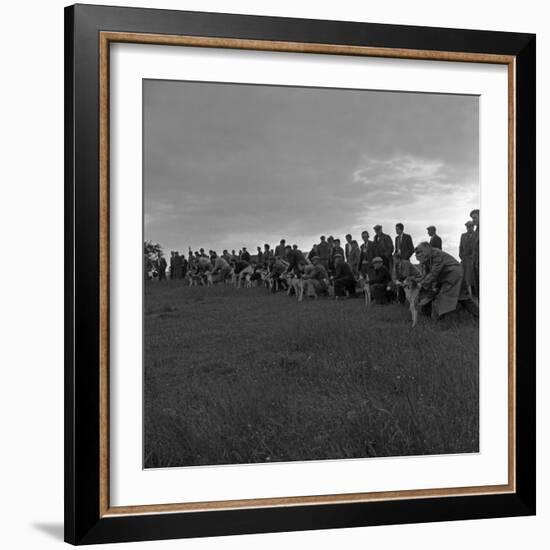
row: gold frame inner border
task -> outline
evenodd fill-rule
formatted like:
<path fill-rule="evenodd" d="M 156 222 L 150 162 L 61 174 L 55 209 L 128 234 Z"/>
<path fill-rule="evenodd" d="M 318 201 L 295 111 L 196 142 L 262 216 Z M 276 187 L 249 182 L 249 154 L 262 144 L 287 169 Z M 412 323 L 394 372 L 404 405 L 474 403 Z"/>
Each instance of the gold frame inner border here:
<path fill-rule="evenodd" d="M 515 290 L 516 286 L 515 197 L 516 182 L 515 173 L 515 95 L 516 83 L 515 56 L 506 55 L 356 46 L 192 36 L 102 31 L 99 35 L 99 115 L 100 119 L 99 136 L 100 165 L 99 170 L 100 294 L 100 396 L 100 467 L 99 506 L 100 517 L 147 514 L 307 505 L 313 505 L 425 498 L 512 493 L 516 492 L 516 434 L 515 417 L 516 389 Z M 500 485 L 357 493 L 253 499 L 111 507 L 109 496 L 110 475 L 109 471 L 109 299 L 109 122 L 110 118 L 109 95 L 110 69 L 110 43 L 126 43 L 304 53 L 425 60 L 484 63 L 508 65 L 508 251 L 512 269 L 509 270 L 508 327 L 508 484 Z"/>

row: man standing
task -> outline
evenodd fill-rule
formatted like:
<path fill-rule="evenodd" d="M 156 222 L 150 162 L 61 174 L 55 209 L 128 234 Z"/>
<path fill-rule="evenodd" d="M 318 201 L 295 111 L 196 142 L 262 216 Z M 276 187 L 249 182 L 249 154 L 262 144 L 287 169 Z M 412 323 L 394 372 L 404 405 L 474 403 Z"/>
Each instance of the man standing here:
<path fill-rule="evenodd" d="M 341 243 L 339 238 L 333 240 L 332 256 L 333 258 L 338 254 L 342 255 L 342 257 L 345 257 L 344 249 L 341 247 Z"/>
<path fill-rule="evenodd" d="M 442 250 L 442 240 L 436 233 L 436 227 L 432 225 L 431 225 L 427 227 L 427 231 L 430 238 L 429 244 L 434 248 L 436 248 L 440 250 Z"/>
<path fill-rule="evenodd" d="M 348 256 L 348 263 L 351 268 L 355 278 L 358 279 L 359 277 L 360 265 L 361 251 L 358 244 L 357 240 L 351 240 L 351 247 Z"/>
<path fill-rule="evenodd" d="M 250 258 L 251 258 L 250 254 L 247 250 L 246 247 L 242 247 L 242 252 L 240 256 L 240 259 L 246 262 L 250 262 Z"/>
<path fill-rule="evenodd" d="M 392 271 L 392 256 L 394 249 L 394 245 L 390 236 L 383 233 L 381 225 L 375 225 L 373 229 L 375 230 L 374 244 L 376 255 L 382 259 L 384 265 L 391 274 Z"/>
<path fill-rule="evenodd" d="M 286 259 L 286 253 L 285 246 L 286 248 L 286 243 L 285 239 L 281 239 L 280 243 L 275 249 L 275 256 L 279 256 L 282 260 Z"/>
<path fill-rule="evenodd" d="M 264 246 L 263 259 L 264 257 L 264 267 L 268 269 L 271 262 L 271 259 L 273 255 L 273 253 L 270 249 L 270 245 L 266 243 Z"/>
<path fill-rule="evenodd" d="M 171 251 L 170 263 L 169 272 L 170 280 L 173 280 L 175 277 L 175 271 L 174 262 L 175 252 L 173 251 Z"/>
<path fill-rule="evenodd" d="M 459 250 L 459 255 L 463 268 L 463 275 L 465 284 L 473 294 L 474 273 L 473 268 L 473 257 L 475 236 L 474 227 L 474 221 L 468 220 L 465 224 L 466 228 L 466 232 L 461 235 Z"/>
<path fill-rule="evenodd" d="M 175 252 L 174 261 L 174 278 L 179 279 L 183 278 L 183 268 L 182 255 L 181 257 L 178 251 Z"/>
<path fill-rule="evenodd" d="M 167 263 L 165 258 L 159 253 L 158 257 L 157 266 L 159 281 L 167 280 L 166 279 L 166 273 Z"/>
<path fill-rule="evenodd" d="M 359 268 L 362 274 L 366 275 L 373 259 L 376 255 L 375 247 L 373 242 L 369 238 L 369 234 L 366 230 L 361 233 L 361 235 L 363 242 L 360 248 L 360 255 Z"/>
<path fill-rule="evenodd" d="M 320 262 L 328 272 L 329 267 L 330 253 L 330 249 L 329 245 L 326 241 L 325 235 L 320 237 L 320 242 L 317 246 L 317 253 L 320 259 Z"/>
<path fill-rule="evenodd" d="M 479 297 L 479 247 L 480 213 L 479 209 L 475 209 L 469 214 L 475 226 L 472 261 L 473 267 L 473 278 L 472 293 L 475 297 Z"/>
<path fill-rule="evenodd" d="M 355 297 L 355 292 L 356 282 L 350 267 L 344 260 L 343 255 L 338 253 L 333 256 L 335 268 L 334 280 L 334 288 L 336 300 L 340 297 L 345 297 L 347 291 L 351 297 Z"/>
<path fill-rule="evenodd" d="M 402 260 L 409 260 L 414 252 L 414 248 L 412 238 L 409 234 L 404 233 L 404 225 L 401 223 L 397 223 L 396 226 L 395 249 L 395 258 Z"/>
<path fill-rule="evenodd" d="M 345 237 L 346 241 L 345 248 L 345 258 L 348 263 L 349 263 L 349 255 L 352 247 L 352 243 L 353 239 L 351 234 L 347 234 Z"/>
<path fill-rule="evenodd" d="M 409 234 L 404 233 L 404 225 L 401 223 L 397 223 L 396 226 L 395 249 L 394 254 L 395 279 L 399 281 L 404 280 L 405 276 L 402 272 L 401 265 L 402 267 L 402 262 L 408 262 L 414 251 L 414 248 L 412 238 Z M 402 286 L 398 286 L 397 293 L 398 301 L 403 304 L 406 300 L 404 289 Z"/>

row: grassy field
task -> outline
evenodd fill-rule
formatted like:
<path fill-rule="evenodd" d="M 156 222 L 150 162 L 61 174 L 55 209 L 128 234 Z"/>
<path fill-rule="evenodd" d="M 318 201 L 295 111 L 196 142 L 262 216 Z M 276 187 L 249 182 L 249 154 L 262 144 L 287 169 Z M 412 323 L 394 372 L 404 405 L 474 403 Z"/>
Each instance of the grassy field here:
<path fill-rule="evenodd" d="M 436 324 L 423 317 L 413 330 L 407 308 L 399 305 L 377 306 L 366 309 L 362 300 L 337 301 L 325 299 L 300 303 L 282 293 L 272 295 L 262 288 L 188 287 L 181 280 L 147 284 L 145 297 L 144 394 L 144 463 L 146 468 L 194 465 L 478 452 L 478 324 L 464 312 Z"/>

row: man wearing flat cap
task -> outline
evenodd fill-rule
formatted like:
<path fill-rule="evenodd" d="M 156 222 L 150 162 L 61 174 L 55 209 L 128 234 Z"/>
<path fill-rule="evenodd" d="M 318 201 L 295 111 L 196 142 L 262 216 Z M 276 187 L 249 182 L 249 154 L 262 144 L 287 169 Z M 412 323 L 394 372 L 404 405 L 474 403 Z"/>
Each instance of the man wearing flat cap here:
<path fill-rule="evenodd" d="M 464 283 L 470 291 L 474 283 L 474 269 L 473 260 L 475 240 L 474 221 L 468 220 L 465 224 L 466 228 L 466 232 L 461 235 L 459 250 L 459 255 L 463 268 L 463 275 Z"/>
<path fill-rule="evenodd" d="M 436 231 L 436 227 L 432 225 L 431 225 L 427 227 L 428 236 L 429 234 L 430 238 L 429 244 L 433 247 L 431 248 L 436 248 L 440 250 L 442 250 L 442 239 L 437 235 Z"/>
<path fill-rule="evenodd" d="M 389 235 L 383 233 L 381 225 L 375 225 L 373 228 L 375 232 L 374 242 L 376 255 L 382 259 L 384 265 L 391 274 L 393 266 L 392 261 L 392 257 L 394 249 L 394 245 L 392 239 Z"/>
<path fill-rule="evenodd" d="M 380 304 L 387 304 L 389 296 L 388 286 L 391 282 L 391 276 L 389 271 L 383 264 L 383 259 L 377 255 L 372 261 L 372 267 L 369 271 L 369 284 L 373 303 Z"/>

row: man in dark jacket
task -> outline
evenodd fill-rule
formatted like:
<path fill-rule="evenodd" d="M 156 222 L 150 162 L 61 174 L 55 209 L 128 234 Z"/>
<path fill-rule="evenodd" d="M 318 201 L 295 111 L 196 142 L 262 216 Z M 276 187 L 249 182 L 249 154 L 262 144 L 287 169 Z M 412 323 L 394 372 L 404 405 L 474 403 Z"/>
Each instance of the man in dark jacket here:
<path fill-rule="evenodd" d="M 395 249 L 394 254 L 395 258 L 405 260 L 409 260 L 414 252 L 414 248 L 412 238 L 409 234 L 404 233 L 404 226 L 401 222 L 396 225 Z"/>
<path fill-rule="evenodd" d="M 414 252 L 414 248 L 412 238 L 409 234 L 404 233 L 404 225 L 401 223 L 396 223 L 396 231 L 394 257 L 394 261 L 395 279 L 401 281 L 405 278 L 401 271 L 401 261 L 408 261 Z M 398 286 L 397 294 L 399 303 L 405 303 L 406 300 L 404 290 L 402 286 Z"/>
<path fill-rule="evenodd" d="M 349 293 L 350 297 L 355 297 L 355 292 L 356 282 L 352 270 L 349 265 L 345 262 L 342 254 L 337 254 L 333 256 L 335 267 L 335 272 L 333 280 L 334 284 L 335 297 L 337 298 L 346 296 L 346 291 Z"/>
<path fill-rule="evenodd" d="M 436 233 L 436 227 L 432 225 L 428 227 L 427 226 L 427 231 L 430 238 L 429 244 L 433 247 L 431 248 L 436 248 L 440 250 L 442 250 L 442 240 Z"/>
<path fill-rule="evenodd" d="M 472 293 L 475 297 L 479 297 L 479 249 L 480 213 L 479 209 L 471 210 L 470 216 L 475 226 L 472 261 L 473 265 L 473 276 Z"/>
<path fill-rule="evenodd" d="M 242 252 L 240 256 L 240 259 L 246 262 L 250 262 L 251 257 L 249 252 L 247 251 L 246 247 L 242 247 Z"/>
<path fill-rule="evenodd" d="M 459 255 L 463 268 L 463 274 L 464 284 L 470 289 L 472 289 L 474 281 L 473 262 L 473 255 L 475 240 L 474 221 L 468 220 L 465 224 L 466 228 L 466 232 L 461 235 L 459 250 Z"/>
<path fill-rule="evenodd" d="M 375 225 L 373 228 L 375 232 L 374 243 L 376 255 L 382 259 L 384 265 L 391 274 L 393 266 L 392 263 L 392 257 L 394 249 L 394 245 L 390 236 L 383 233 L 381 225 Z"/>
<path fill-rule="evenodd" d="M 362 274 L 366 275 L 373 259 L 376 255 L 374 244 L 369 238 L 369 234 L 366 230 L 361 233 L 361 235 L 363 242 L 360 248 L 360 255 L 359 268 Z"/>
<path fill-rule="evenodd" d="M 320 259 L 321 264 L 328 270 L 329 268 L 330 253 L 330 249 L 329 245 L 326 240 L 325 236 L 320 236 L 320 242 L 317 246 L 317 253 Z"/>
<path fill-rule="evenodd" d="M 342 255 L 345 259 L 345 255 L 344 250 L 341 246 L 341 244 L 340 239 L 334 239 L 331 253 L 333 258 L 338 254 Z"/>
<path fill-rule="evenodd" d="M 286 257 L 289 264 L 286 272 L 293 272 L 296 276 L 301 276 L 303 270 L 303 266 L 307 264 L 305 257 L 301 251 L 297 247 L 293 249 L 290 245 L 286 245 Z"/>
<path fill-rule="evenodd" d="M 165 258 L 160 253 L 158 256 L 157 264 L 157 268 L 159 277 L 159 281 L 166 280 L 166 273 L 167 263 Z"/>
<path fill-rule="evenodd" d="M 286 253 L 285 246 L 286 248 L 286 243 L 285 239 L 281 239 L 280 244 L 276 246 L 274 254 L 275 256 L 279 256 L 281 259 L 286 260 Z"/>
<path fill-rule="evenodd" d="M 369 271 L 369 284 L 373 303 L 380 304 L 388 304 L 389 292 L 387 289 L 388 285 L 391 281 L 391 276 L 389 271 L 383 264 L 383 259 L 380 257 L 375 257 L 372 261 L 372 267 Z"/>

